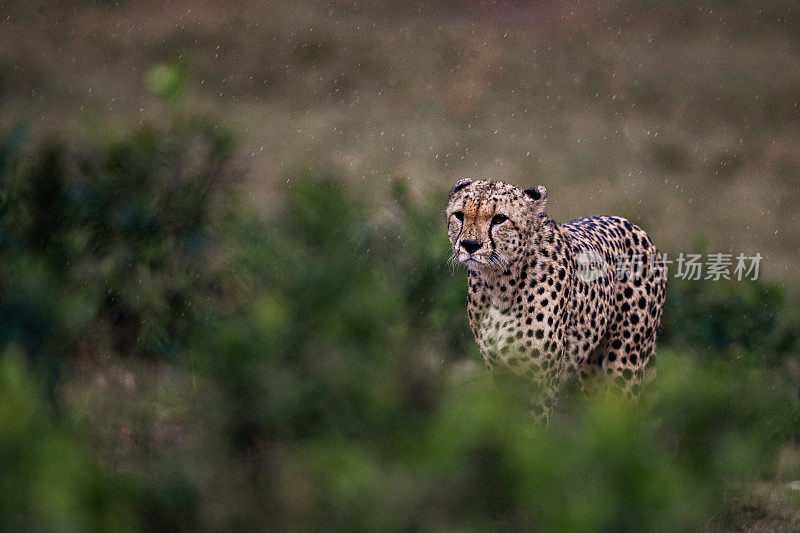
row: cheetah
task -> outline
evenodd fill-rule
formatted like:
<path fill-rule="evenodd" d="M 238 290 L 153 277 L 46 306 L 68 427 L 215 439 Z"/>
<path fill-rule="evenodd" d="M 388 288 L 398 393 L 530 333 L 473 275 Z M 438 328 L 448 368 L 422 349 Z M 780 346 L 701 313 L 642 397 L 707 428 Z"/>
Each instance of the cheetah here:
<path fill-rule="evenodd" d="M 609 216 L 581 218 L 562 225 L 545 215 L 546 187 L 539 186 L 523 190 L 504 182 L 460 180 L 453 185 L 446 209 L 448 231 L 453 253 L 452 259 L 467 266 L 469 325 L 487 367 L 494 372 L 500 370 L 537 387 L 532 402 L 532 415 L 547 424 L 563 382 L 576 377 L 585 393 L 599 388 L 616 390 L 628 398 L 637 398 L 645 381 L 653 377 L 654 350 L 665 297 L 666 281 L 661 255 L 645 232 L 624 218 Z"/>

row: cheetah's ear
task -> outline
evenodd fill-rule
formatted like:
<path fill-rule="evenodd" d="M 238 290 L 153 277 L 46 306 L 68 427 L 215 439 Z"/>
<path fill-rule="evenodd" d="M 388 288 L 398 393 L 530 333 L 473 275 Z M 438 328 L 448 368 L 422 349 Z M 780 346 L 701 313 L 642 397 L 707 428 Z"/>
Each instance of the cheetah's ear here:
<path fill-rule="evenodd" d="M 460 190 L 466 187 L 472 183 L 472 179 L 464 178 L 457 181 L 453 186 L 450 193 L 451 196 Z"/>
<path fill-rule="evenodd" d="M 524 190 L 525 194 L 534 200 L 539 201 L 539 200 L 544 201 L 547 197 L 547 190 L 544 186 L 541 185 Z"/>
<path fill-rule="evenodd" d="M 547 195 L 547 189 L 543 186 L 540 185 L 535 187 L 530 188 L 523 191 L 525 195 L 531 198 L 533 211 L 536 215 L 540 215 L 543 213 Z"/>

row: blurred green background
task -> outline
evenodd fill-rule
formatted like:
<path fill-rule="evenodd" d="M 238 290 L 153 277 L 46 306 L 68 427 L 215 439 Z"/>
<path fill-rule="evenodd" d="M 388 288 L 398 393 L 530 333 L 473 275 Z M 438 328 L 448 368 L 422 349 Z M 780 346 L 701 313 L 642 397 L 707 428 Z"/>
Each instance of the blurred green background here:
<path fill-rule="evenodd" d="M 0 454 L 0 528 L 12 530 L 514 530 L 575 531 L 708 530 L 797 531 L 800 527 L 800 425 L 800 271 L 797 260 L 800 249 L 800 10 L 791 2 L 339 2 L 76 1 L 0 3 Z M 643 226 L 668 256 L 691 252 L 763 254 L 758 281 L 683 281 L 671 277 L 659 344 L 658 379 L 638 406 L 568 393 L 551 428 L 533 427 L 514 392 L 492 384 L 466 324 L 464 270 L 446 265 L 449 249 L 441 212 L 451 183 L 466 176 L 549 187 L 548 213 L 561 222 L 589 214 L 620 214 Z"/>

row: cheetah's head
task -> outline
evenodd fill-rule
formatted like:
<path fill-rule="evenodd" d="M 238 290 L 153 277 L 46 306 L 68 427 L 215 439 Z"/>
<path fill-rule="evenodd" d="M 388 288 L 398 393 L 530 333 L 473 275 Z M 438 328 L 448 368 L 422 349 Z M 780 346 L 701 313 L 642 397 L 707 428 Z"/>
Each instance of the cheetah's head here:
<path fill-rule="evenodd" d="M 453 252 L 453 258 L 470 267 L 480 269 L 503 269 L 525 254 L 533 233 L 539 226 L 547 194 L 545 187 L 539 186 L 524 190 L 503 182 L 462 179 L 453 186 L 446 210 L 449 236 Z"/>

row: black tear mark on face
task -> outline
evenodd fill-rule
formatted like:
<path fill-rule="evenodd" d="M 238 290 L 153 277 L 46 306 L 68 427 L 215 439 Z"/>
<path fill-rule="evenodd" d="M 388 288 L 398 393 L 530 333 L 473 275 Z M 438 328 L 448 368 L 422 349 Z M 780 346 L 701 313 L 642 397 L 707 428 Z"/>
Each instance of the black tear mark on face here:
<path fill-rule="evenodd" d="M 541 193 L 538 187 L 533 187 L 528 189 L 524 190 L 524 193 L 528 196 L 534 200 L 538 200 L 541 199 Z"/>

